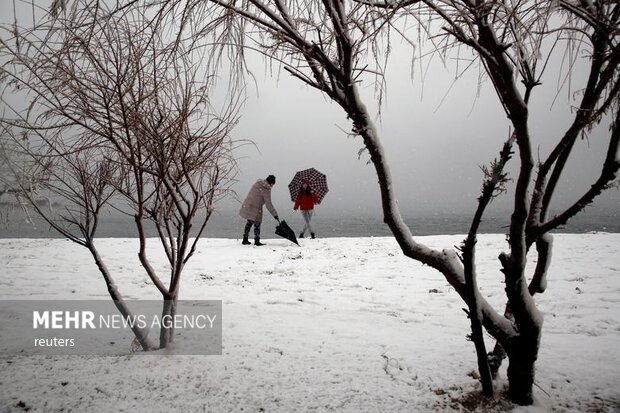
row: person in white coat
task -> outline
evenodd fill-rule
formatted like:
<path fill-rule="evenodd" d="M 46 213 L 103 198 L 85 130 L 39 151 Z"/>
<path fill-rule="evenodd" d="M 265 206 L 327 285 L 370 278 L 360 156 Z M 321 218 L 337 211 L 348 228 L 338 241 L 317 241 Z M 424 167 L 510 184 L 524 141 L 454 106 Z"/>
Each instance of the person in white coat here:
<path fill-rule="evenodd" d="M 260 240 L 260 226 L 262 221 L 263 209 L 263 204 L 277 221 L 279 221 L 278 214 L 271 201 L 271 190 L 276 181 L 275 175 L 270 175 L 264 180 L 260 179 L 255 182 L 248 193 L 240 209 L 239 214 L 241 217 L 247 220 L 244 230 L 242 245 L 250 245 L 249 236 L 250 229 L 254 226 L 255 245 L 260 246 L 264 245 Z"/>

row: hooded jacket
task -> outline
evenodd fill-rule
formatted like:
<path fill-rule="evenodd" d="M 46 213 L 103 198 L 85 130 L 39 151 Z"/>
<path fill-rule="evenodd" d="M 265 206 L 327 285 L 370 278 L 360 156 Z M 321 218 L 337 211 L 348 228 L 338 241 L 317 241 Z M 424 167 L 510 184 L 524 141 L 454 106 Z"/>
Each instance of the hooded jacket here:
<path fill-rule="evenodd" d="M 263 208 L 264 204 L 273 217 L 279 216 L 271 201 L 271 185 L 266 180 L 260 179 L 251 187 L 240 209 L 239 214 L 242 218 L 258 222 L 262 222 Z"/>

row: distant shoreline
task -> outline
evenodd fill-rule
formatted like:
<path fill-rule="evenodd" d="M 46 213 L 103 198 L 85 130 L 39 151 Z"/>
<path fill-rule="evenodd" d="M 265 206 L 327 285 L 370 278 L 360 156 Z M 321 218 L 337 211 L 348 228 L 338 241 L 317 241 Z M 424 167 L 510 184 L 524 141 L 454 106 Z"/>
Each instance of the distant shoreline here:
<path fill-rule="evenodd" d="M 353 213 L 345 212 L 337 213 L 318 210 L 313 219 L 313 225 L 318 238 L 330 238 L 391 237 L 392 233 L 386 224 L 382 222 L 382 215 L 378 213 L 363 212 Z M 471 215 L 462 213 L 429 213 L 417 215 L 403 213 L 403 218 L 415 236 L 466 234 L 469 230 Z M 591 210 L 577 216 L 565 226 L 557 229 L 553 233 L 581 234 L 592 233 L 620 233 L 620 212 L 600 212 Z M 23 215 L 18 214 L 8 219 L 4 218 L 0 225 L 0 239 L 17 239 L 64 238 L 59 235 L 38 217 L 33 216 L 34 225 L 27 222 Z M 236 215 L 236 211 L 228 210 L 214 214 L 208 223 L 203 238 L 241 239 L 245 221 Z M 102 217 L 97 234 L 97 238 L 136 238 L 137 234 L 132 220 L 127 216 L 107 214 Z M 497 214 L 486 216 L 480 227 L 479 234 L 504 234 L 508 233 L 510 214 Z M 262 222 L 261 235 L 265 239 L 274 237 L 276 221 L 266 213 Z M 285 219 L 297 234 L 303 225 L 301 216 L 290 211 L 280 213 L 280 218 Z M 146 232 L 148 237 L 157 237 L 156 231 L 147 225 Z"/>
<path fill-rule="evenodd" d="M 393 235 L 370 235 L 366 236 L 335 236 L 319 237 L 309 241 L 310 243 L 319 241 L 323 239 L 335 240 L 340 239 L 380 239 L 393 238 Z M 60 236 L 56 237 L 17 237 L 13 238 L 7 237 L 0 237 L 1 241 L 22 240 L 35 240 L 39 241 L 48 240 L 69 240 Z M 561 232 L 551 233 L 551 235 L 591 235 L 615 235 L 620 234 L 620 232 L 596 231 L 581 233 Z M 421 235 L 413 234 L 414 237 L 424 238 L 441 237 L 461 237 L 465 238 L 468 234 L 460 234 L 430 234 Z M 215 241 L 232 241 L 241 240 L 242 237 L 216 237 L 204 236 L 200 239 Z M 139 237 L 105 237 L 104 236 L 94 238 L 98 239 L 133 240 L 137 240 Z M 283 240 L 285 239 L 270 235 L 260 240 L 266 242 L 277 240 Z M 479 233 L 479 235 L 490 236 L 504 236 L 504 233 Z M 159 241 L 158 236 L 149 236 L 145 239 Z"/>

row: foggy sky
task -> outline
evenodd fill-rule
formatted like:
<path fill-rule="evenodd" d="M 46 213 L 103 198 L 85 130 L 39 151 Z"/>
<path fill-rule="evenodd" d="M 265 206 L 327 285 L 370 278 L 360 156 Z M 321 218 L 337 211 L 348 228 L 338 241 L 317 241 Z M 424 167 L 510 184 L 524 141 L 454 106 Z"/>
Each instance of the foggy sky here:
<path fill-rule="evenodd" d="M 482 183 L 481 165 L 489 163 L 498 153 L 509 134 L 509 123 L 489 81 L 485 80 L 479 92 L 478 72 L 475 66 L 453 85 L 456 71 L 454 65 L 444 66 L 437 58 L 423 77 L 419 67 L 411 77 L 411 49 L 395 42 L 386 78 L 387 90 L 380 117 L 375 118 L 393 176 L 396 196 L 403 211 L 473 213 Z M 297 170 L 314 167 L 327 175 L 330 191 L 317 211 L 332 214 L 380 214 L 380 198 L 376 175 L 367 153 L 357 154 L 363 145 L 361 139 L 348 137 L 351 126 L 342 109 L 316 90 L 308 87 L 284 72 L 278 76 L 266 73 L 262 58 L 249 55 L 258 84 L 249 86 L 247 101 L 241 112 L 241 120 L 233 132 L 235 139 L 251 139 L 257 147 L 245 146 L 236 152 L 239 159 L 239 181 L 234 187 L 241 201 L 255 180 L 274 173 L 278 181 L 272 192 L 274 204 L 282 217 L 293 212 L 286 185 Z M 531 123 L 534 152 L 544 158 L 570 122 L 570 103 L 565 89 L 557 96 L 558 71 L 551 68 L 543 80 L 543 86 L 536 88 L 532 100 Z M 593 132 L 589 141 L 580 140 L 557 192 L 554 207 L 565 207 L 588 189 L 600 172 L 601 160 L 604 156 L 609 120 Z M 593 209 L 620 212 L 620 191 L 609 190 L 596 200 Z M 379 112 L 372 82 L 366 80 L 360 84 L 363 99 L 373 114 Z M 491 210 L 506 210 L 511 204 L 510 193 L 492 203 Z M 13 14 L 11 2 L 1 2 L 2 20 L 11 19 Z M 238 209 L 239 202 L 230 198 L 222 202 L 221 208 Z M 509 163 L 510 176 L 515 179 L 518 156 Z M 574 80 L 573 91 L 580 81 Z M 30 7 L 21 2 L 18 7 Z"/>
<path fill-rule="evenodd" d="M 419 70 L 412 79 L 409 52 L 405 47 L 395 45 L 396 49 L 387 73 L 387 95 L 379 117 L 375 118 L 394 178 L 395 191 L 403 212 L 438 212 L 473 213 L 482 183 L 481 165 L 487 164 L 496 157 L 509 134 L 509 122 L 489 81 L 485 80 L 479 93 L 477 69 L 472 69 L 453 85 L 455 67 L 445 67 L 438 61 L 422 80 Z M 247 147 L 240 151 L 240 182 L 234 187 L 242 199 L 255 179 L 274 174 L 279 179 L 272 192 L 275 206 L 280 210 L 292 209 L 286 186 L 297 170 L 314 167 L 327 174 L 330 191 L 319 209 L 331 213 L 380 213 L 380 197 L 376 175 L 367 153 L 357 156 L 362 144 L 361 138 L 349 138 L 345 132 L 352 128 L 342 109 L 315 90 L 303 85 L 286 73 L 279 76 L 269 76 L 257 71 L 259 93 L 252 91 L 242 112 L 242 120 L 234 132 L 235 137 L 254 140 L 258 149 Z M 557 95 L 558 71 L 550 68 L 542 86 L 534 90 L 531 105 L 536 110 L 530 111 L 534 155 L 543 159 L 570 123 L 570 104 L 566 90 Z M 566 207 L 584 193 L 599 175 L 605 153 L 609 124 L 608 119 L 593 132 L 589 141 L 579 140 L 562 181 L 557 190 L 553 207 L 558 208 Z M 590 209 L 620 212 L 620 192 L 613 188 L 598 198 Z M 362 83 L 364 101 L 374 114 L 378 112 L 377 101 L 372 85 Z M 511 207 L 510 189 L 514 188 L 514 181 L 509 184 L 509 193 L 493 202 L 489 210 L 501 211 Z M 510 176 L 516 180 L 518 153 L 509 163 Z"/>

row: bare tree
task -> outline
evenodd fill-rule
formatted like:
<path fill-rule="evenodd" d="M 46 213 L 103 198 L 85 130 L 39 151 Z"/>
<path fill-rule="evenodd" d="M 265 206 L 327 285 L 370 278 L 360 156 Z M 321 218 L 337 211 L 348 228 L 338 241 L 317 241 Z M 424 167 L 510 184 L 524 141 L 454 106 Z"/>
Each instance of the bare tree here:
<path fill-rule="evenodd" d="M 89 250 L 104 279 L 111 298 L 124 316 L 131 314 L 95 243 L 101 213 L 106 208 L 114 208 L 133 216 L 139 240 L 138 260 L 164 300 L 162 316 L 175 314 L 183 268 L 194 253 L 218 199 L 228 190 L 236 169 L 231 153 L 230 131 L 236 121 L 238 102 L 235 94 L 225 97 L 220 109 L 214 107 L 212 78 L 195 64 L 201 52 L 197 43 L 176 39 L 168 24 L 153 24 L 153 18 L 145 8 L 135 7 L 125 13 L 114 14 L 102 4 L 85 1 L 75 1 L 65 9 L 46 15 L 40 24 L 28 30 L 5 28 L 5 32 L 18 33 L 10 40 L 2 40 L 0 51 L 3 64 L 0 74 L 4 88 L 2 98 L 9 111 L 1 119 L 10 137 L 38 168 L 51 177 L 38 191 L 45 191 L 64 205 L 54 214 L 45 211 L 29 198 L 35 210 L 55 229 L 65 237 Z M 151 265 L 147 227 L 154 228 L 169 265 L 167 278 Z M 145 332 L 135 327 L 134 332 L 144 350 L 156 348 Z M 159 347 L 165 347 L 173 340 L 172 327 L 161 326 Z M 29 103 L 25 109 L 14 101 L 16 94 Z M 11 167 L 18 173 L 19 164 Z"/>
<path fill-rule="evenodd" d="M 499 157 L 485 173 L 486 179 L 470 234 L 464 244 L 463 257 L 466 277 L 474 260 L 475 230 L 494 191 L 505 182 L 504 167 L 510 158 L 511 145 L 516 144 L 519 160 L 508 241 L 510 251 L 500 255 L 501 269 L 505 278 L 508 303 L 505 314 L 511 321 L 516 334 L 507 329 L 508 337 L 497 335 L 498 345 L 491 356 L 494 375 L 505 351 L 510 361 L 508 373 L 511 399 L 523 404 L 531 403 L 534 378 L 534 365 L 537 358 L 542 327 L 542 315 L 537 311 L 532 295 L 545 292 L 547 271 L 550 264 L 552 245 L 551 231 L 579 213 L 603 191 L 614 184 L 618 168 L 618 141 L 620 137 L 620 107 L 618 98 L 620 90 L 620 37 L 617 30 L 620 19 L 620 4 L 605 1 L 593 2 L 561 1 L 557 2 L 453 1 L 438 2 L 423 1 L 429 12 L 440 17 L 448 42 L 452 39 L 471 48 L 482 63 L 512 127 L 512 135 Z M 535 140 L 531 133 L 530 102 L 556 49 L 565 54 L 568 70 L 562 75 L 584 86 L 576 95 L 572 123 L 562 134 L 556 137 L 553 149 L 535 165 L 533 148 Z M 579 136 L 585 137 L 604 119 L 610 125 L 606 156 L 601 161 L 601 174 L 579 198 L 555 216 L 549 216 L 549 210 L 559 182 Z M 528 251 L 536 244 L 537 265 L 528 282 L 526 267 Z M 584 64 L 587 68 L 587 79 L 578 79 L 574 66 Z M 405 4 L 404 13 L 420 17 L 420 12 Z M 581 55 L 587 56 L 583 61 L 575 61 Z"/>
<path fill-rule="evenodd" d="M 508 356 L 509 396 L 519 404 L 531 404 L 533 399 L 534 368 L 538 353 L 543 320 L 533 298 L 534 294 L 545 290 L 552 245 L 550 232 L 583 210 L 596 196 L 613 184 L 618 168 L 619 113 L 618 94 L 620 88 L 618 31 L 620 6 L 615 2 L 565 1 L 544 2 L 461 0 L 426 1 L 414 0 L 348 2 L 340 0 L 244 0 L 197 0 L 189 3 L 167 2 L 166 6 L 180 7 L 184 14 L 195 13 L 198 33 L 202 27 L 211 34 L 214 26 L 221 25 L 217 35 L 218 42 L 254 49 L 279 62 L 291 75 L 327 95 L 345 111 L 353 126 L 353 133 L 361 137 L 378 176 L 384 219 L 405 255 L 439 270 L 468 305 L 481 368 L 488 370 L 480 324 L 496 339 Z M 412 40 L 431 39 L 438 53 L 460 46 L 469 46 L 483 67 L 509 119 L 509 139 L 503 143 L 500 157 L 485 168 L 482 194 L 468 235 L 459 252 L 452 249 L 434 250 L 416 240 L 402 218 L 396 199 L 389 165 L 371 114 L 360 97 L 359 82 L 371 80 L 381 84 L 390 37 L 396 35 Z M 537 165 L 534 160 L 528 112 L 530 99 L 552 54 L 563 52 L 573 57 L 565 75 L 574 77 L 573 60 L 584 56 L 583 62 L 589 66 L 589 73 L 577 100 L 573 123 L 557 140 L 554 149 Z M 508 241 L 509 251 L 500 255 L 500 270 L 504 275 L 508 305 L 506 312 L 496 312 L 480 293 L 476 284 L 475 250 L 478 228 L 488 204 L 509 183 L 504 169 L 514 151 L 518 152 L 518 167 Z M 589 133 L 601 121 L 610 122 L 606 157 L 602 159 L 600 176 L 571 205 L 555 216 L 549 217 L 549 207 L 578 137 Z M 537 265 L 530 278 L 525 270 L 531 245 L 536 245 Z M 413 32 L 407 25 L 411 15 L 418 23 Z"/>

